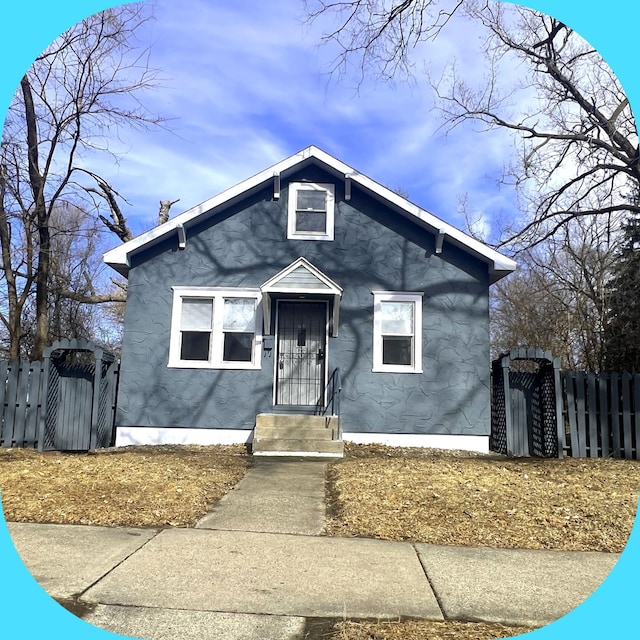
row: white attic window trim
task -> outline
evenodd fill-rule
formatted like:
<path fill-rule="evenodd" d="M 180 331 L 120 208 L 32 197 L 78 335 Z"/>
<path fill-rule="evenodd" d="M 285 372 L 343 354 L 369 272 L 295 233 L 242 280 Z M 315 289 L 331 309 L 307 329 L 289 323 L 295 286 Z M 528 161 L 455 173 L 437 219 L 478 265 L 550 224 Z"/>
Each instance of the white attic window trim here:
<path fill-rule="evenodd" d="M 289 186 L 288 201 L 288 216 L 287 239 L 298 240 L 334 241 L 335 201 L 335 185 L 328 183 L 302 182 L 291 182 Z"/>

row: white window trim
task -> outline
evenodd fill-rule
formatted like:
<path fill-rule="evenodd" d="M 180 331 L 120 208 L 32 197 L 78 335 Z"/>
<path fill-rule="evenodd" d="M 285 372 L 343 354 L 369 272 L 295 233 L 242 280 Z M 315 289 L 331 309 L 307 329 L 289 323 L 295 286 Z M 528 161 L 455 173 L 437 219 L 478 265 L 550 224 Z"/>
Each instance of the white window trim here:
<path fill-rule="evenodd" d="M 373 291 L 374 301 L 373 332 L 373 372 L 398 373 L 423 373 L 422 362 L 422 303 L 423 293 L 380 291 Z M 385 301 L 400 302 L 411 302 L 414 306 L 414 316 L 413 365 L 391 365 L 383 363 L 381 307 L 380 303 Z"/>
<path fill-rule="evenodd" d="M 262 344 L 262 333 L 260 329 L 261 325 L 262 311 L 261 306 L 262 296 L 259 289 L 226 288 L 216 287 L 190 287 L 174 286 L 173 291 L 173 301 L 168 366 L 169 368 L 212 369 L 261 370 Z M 254 298 L 256 302 L 254 333 L 255 337 L 251 362 L 223 362 L 223 336 L 224 298 Z M 195 298 L 212 299 L 214 304 L 213 321 L 210 345 L 210 354 L 208 360 L 181 360 L 181 326 L 182 298 Z"/>
<path fill-rule="evenodd" d="M 296 182 L 289 183 L 288 198 L 288 220 L 287 239 L 304 240 L 334 241 L 335 201 L 335 185 L 328 183 Z M 326 228 L 324 233 L 296 232 L 296 226 L 297 192 L 304 189 L 315 190 L 323 190 L 327 192 L 326 209 Z"/>

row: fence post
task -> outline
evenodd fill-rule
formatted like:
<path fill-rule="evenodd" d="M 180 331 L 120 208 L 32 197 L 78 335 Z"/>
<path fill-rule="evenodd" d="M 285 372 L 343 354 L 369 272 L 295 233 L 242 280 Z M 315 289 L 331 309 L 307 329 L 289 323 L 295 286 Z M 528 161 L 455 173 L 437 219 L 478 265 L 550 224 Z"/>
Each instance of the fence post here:
<path fill-rule="evenodd" d="M 503 390 L 505 399 L 506 451 L 506 455 L 513 456 L 514 454 L 513 444 L 514 440 L 513 426 L 511 406 L 511 400 L 509 374 L 510 366 L 509 359 L 506 355 L 501 362 L 503 376 Z"/>
<path fill-rule="evenodd" d="M 100 396 L 102 377 L 102 371 L 103 349 L 95 349 L 93 353 L 95 366 L 94 370 L 93 385 L 93 393 L 90 434 L 89 445 L 90 449 L 95 449 L 97 446 L 100 400 Z"/>
<path fill-rule="evenodd" d="M 14 440 L 14 432 L 16 420 L 18 393 L 20 382 L 20 376 L 21 362 L 18 360 L 8 362 L 8 375 L 6 385 L 6 394 L 5 399 L 6 409 L 4 413 L 4 433 L 3 438 L 5 446 L 12 447 Z"/>
<path fill-rule="evenodd" d="M 41 409 L 39 417 L 37 433 L 38 451 L 41 452 L 44 450 L 44 445 L 46 426 L 46 419 L 48 408 L 48 398 L 50 370 L 50 360 L 51 352 L 49 348 L 45 350 L 42 365 L 43 369 L 42 376 L 42 396 Z"/>
<path fill-rule="evenodd" d="M 566 441 L 565 426 L 564 427 L 563 414 L 562 389 L 560 370 L 560 362 L 559 358 L 553 358 L 553 374 L 554 384 L 555 404 L 556 418 L 557 436 L 558 458 L 563 458 Z"/>
<path fill-rule="evenodd" d="M 589 430 L 589 457 L 594 458 L 598 458 L 598 427 L 596 407 L 596 377 L 594 373 L 589 373 L 587 376 L 587 395 Z"/>
<path fill-rule="evenodd" d="M 618 380 L 618 374 L 612 373 L 610 377 L 611 411 L 611 421 L 613 448 L 613 454 L 614 458 L 621 458 L 621 439 L 620 426 L 619 403 Z"/>
<path fill-rule="evenodd" d="M 632 451 L 631 410 L 632 412 L 631 400 L 631 389 L 630 387 L 632 379 L 631 374 L 624 372 L 621 377 L 622 389 L 622 416 L 624 432 L 624 457 L 631 460 L 633 456 Z"/>
<path fill-rule="evenodd" d="M 602 445 L 601 454 L 603 458 L 609 457 L 611 453 L 611 447 L 610 436 L 612 420 L 609 414 L 608 393 L 608 388 L 609 376 L 605 373 L 600 373 L 598 378 L 599 396 L 599 422 L 601 434 L 601 443 Z"/>
<path fill-rule="evenodd" d="M 6 417 L 6 411 L 5 407 L 7 387 L 7 378 L 9 367 L 9 361 L 2 361 L 0 364 L 0 444 L 4 443 L 5 435 L 4 436 L 7 422 Z"/>

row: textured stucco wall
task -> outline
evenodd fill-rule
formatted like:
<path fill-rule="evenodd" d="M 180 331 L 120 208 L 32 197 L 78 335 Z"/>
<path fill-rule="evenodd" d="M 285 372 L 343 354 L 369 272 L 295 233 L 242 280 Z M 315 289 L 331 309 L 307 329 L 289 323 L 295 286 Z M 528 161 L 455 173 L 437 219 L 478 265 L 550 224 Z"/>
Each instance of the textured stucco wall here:
<path fill-rule="evenodd" d="M 343 380 L 342 409 L 345 431 L 489 435 L 489 375 L 488 288 L 487 266 L 445 242 L 442 254 L 434 253 L 434 237 L 387 210 L 354 187 L 351 201 L 345 201 L 342 184 L 336 184 L 335 241 L 287 241 L 287 185 L 283 183 L 280 201 L 273 201 L 271 188 L 256 194 L 198 228 L 188 230 L 187 249 L 178 252 L 175 238 L 134 258 L 129 279 L 117 419 L 117 426 L 150 426 L 224 428 L 253 428 L 256 413 L 272 411 L 273 357 L 263 356 L 262 370 L 253 371 L 178 369 L 167 368 L 173 285 L 258 287 L 301 255 L 344 288 L 338 337 L 328 341 L 329 371 L 339 365 Z M 373 290 L 423 291 L 423 374 L 372 373 Z M 328 182 L 338 182 L 312 166 L 290 180 L 305 178 Z"/>

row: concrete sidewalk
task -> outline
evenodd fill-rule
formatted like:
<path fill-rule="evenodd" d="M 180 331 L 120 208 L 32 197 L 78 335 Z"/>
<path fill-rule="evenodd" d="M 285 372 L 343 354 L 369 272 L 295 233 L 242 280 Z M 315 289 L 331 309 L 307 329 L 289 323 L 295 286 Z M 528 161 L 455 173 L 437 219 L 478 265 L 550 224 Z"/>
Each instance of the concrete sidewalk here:
<path fill-rule="evenodd" d="M 329 538 L 321 535 L 324 504 L 324 462 L 262 460 L 195 529 L 113 529 L 100 527 L 9 523 L 9 531 L 27 567 L 51 596 L 84 605 L 83 619 L 117 633 L 148 639 L 188 639 L 226 638 L 236 640 L 295 640 L 303 638 L 309 621 L 318 618 L 375 618 L 420 617 L 435 620 L 472 620 L 543 626 L 578 606 L 602 582 L 618 559 L 618 554 L 464 548 L 364 539 Z"/>

